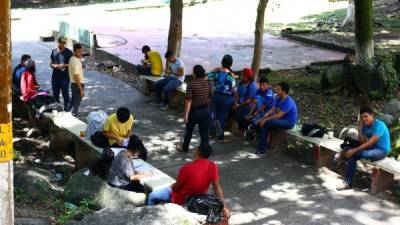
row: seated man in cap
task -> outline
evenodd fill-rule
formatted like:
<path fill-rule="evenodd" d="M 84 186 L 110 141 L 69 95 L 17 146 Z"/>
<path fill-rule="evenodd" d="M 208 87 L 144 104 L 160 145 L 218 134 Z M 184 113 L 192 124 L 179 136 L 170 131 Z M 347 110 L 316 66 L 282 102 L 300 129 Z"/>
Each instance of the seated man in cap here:
<path fill-rule="evenodd" d="M 240 78 L 240 82 L 237 91 L 235 95 L 235 103 L 233 107 L 235 114 L 235 118 L 239 125 L 239 130 L 243 135 L 249 124 L 245 117 L 249 115 L 251 108 L 252 104 L 252 99 L 254 99 L 257 91 L 257 85 L 253 78 L 253 71 L 249 68 L 245 68 L 242 72 Z"/>

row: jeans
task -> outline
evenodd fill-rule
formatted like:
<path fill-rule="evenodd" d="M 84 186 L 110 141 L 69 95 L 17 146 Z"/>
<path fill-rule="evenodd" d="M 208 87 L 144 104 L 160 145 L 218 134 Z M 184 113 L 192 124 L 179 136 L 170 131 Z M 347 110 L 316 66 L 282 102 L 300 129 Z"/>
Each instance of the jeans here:
<path fill-rule="evenodd" d="M 153 206 L 157 203 L 155 202 L 169 202 L 171 201 L 171 197 L 172 189 L 169 187 L 166 188 L 155 190 L 149 194 L 148 199 L 148 204 L 149 206 Z"/>
<path fill-rule="evenodd" d="M 152 75 L 151 72 L 151 66 L 135 65 L 135 69 L 136 69 L 139 75 Z"/>
<path fill-rule="evenodd" d="M 174 77 L 167 77 L 158 81 L 154 84 L 154 89 L 155 87 L 158 102 L 162 102 L 164 106 L 165 105 L 168 105 L 170 102 L 170 97 L 173 91 L 178 87 L 182 85 L 182 82 L 178 79 Z M 162 94 L 164 94 L 164 101 L 162 101 Z"/>
<path fill-rule="evenodd" d="M 72 110 L 72 114 L 76 116 L 78 113 L 79 107 L 81 103 L 82 99 L 81 94 L 80 96 L 80 91 L 78 87 L 75 83 L 71 83 L 71 86 L 72 98 L 67 108 L 67 110 L 68 112 Z M 84 84 L 80 84 L 82 85 L 82 88 L 84 88 Z"/>
<path fill-rule="evenodd" d="M 285 130 L 293 128 L 295 124 L 292 122 L 286 120 L 278 119 L 272 119 L 274 120 L 267 121 L 264 125 L 260 130 L 258 148 L 257 146 L 257 151 L 262 152 L 262 153 L 265 152 L 268 144 L 267 138 L 270 131 L 274 129 L 285 129 Z"/>
<path fill-rule="evenodd" d="M 248 115 L 251 109 L 249 105 L 245 105 L 237 108 L 235 114 L 235 119 L 238 123 L 239 127 L 239 130 L 244 130 L 248 127 L 249 123 L 246 119 L 245 117 Z"/>
<path fill-rule="evenodd" d="M 210 110 L 208 106 L 204 106 L 206 107 L 199 108 L 195 108 L 190 110 L 188 118 L 188 123 L 186 124 L 184 136 L 184 141 L 182 146 L 183 150 L 183 151 L 187 152 L 189 148 L 190 143 L 192 136 L 193 131 L 196 125 L 198 125 L 198 127 L 200 135 L 200 139 L 201 145 L 208 144 L 209 142 L 208 132 L 209 128 L 210 118 Z"/>
<path fill-rule="evenodd" d="M 67 79 L 52 79 L 52 86 L 53 96 L 57 102 L 61 102 L 59 100 L 60 90 L 63 97 L 64 103 L 64 110 L 66 110 L 70 101 L 69 91 L 69 87 L 70 81 Z"/>
<path fill-rule="evenodd" d="M 216 93 L 215 93 L 213 97 L 213 109 L 218 120 L 221 126 L 222 131 L 224 131 L 225 122 L 227 113 L 230 111 L 232 106 L 234 102 L 234 97 L 232 96 L 223 95 Z M 224 138 L 224 132 L 222 132 L 218 138 L 219 140 L 223 140 Z"/>
<path fill-rule="evenodd" d="M 375 148 L 370 149 L 362 150 L 356 153 L 351 157 L 347 159 L 347 165 L 345 181 L 346 183 L 347 184 L 351 186 L 353 181 L 353 179 L 356 169 L 357 164 L 356 163 L 358 160 L 364 158 L 364 159 L 368 159 L 372 161 L 375 161 L 380 160 L 386 157 L 386 152 L 383 150 Z"/>

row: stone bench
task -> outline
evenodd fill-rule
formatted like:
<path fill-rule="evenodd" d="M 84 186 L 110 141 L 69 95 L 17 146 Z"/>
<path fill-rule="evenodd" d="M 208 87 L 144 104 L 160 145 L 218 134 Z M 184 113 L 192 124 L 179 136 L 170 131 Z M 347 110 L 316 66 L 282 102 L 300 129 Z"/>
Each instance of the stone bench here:
<path fill-rule="evenodd" d="M 55 148 L 59 147 L 60 143 L 59 139 L 65 139 L 67 136 L 66 132 L 72 135 L 72 139 L 74 143 L 74 149 L 75 156 L 80 167 L 85 166 L 93 167 L 100 158 L 103 149 L 96 146 L 88 139 L 80 136 L 81 131 L 85 131 L 87 124 L 72 115 L 68 112 L 60 112 L 56 113 L 45 113 L 45 117 L 52 121 L 53 125 L 61 129 L 61 131 L 53 128 L 50 134 L 50 144 L 51 148 Z M 170 186 L 175 180 L 166 174 L 141 159 L 135 159 L 134 165 L 142 165 L 141 168 L 152 168 L 154 176 L 142 179 L 141 183 L 146 186 L 146 190 L 150 191 Z M 138 171 L 141 171 L 139 167 Z"/>
<path fill-rule="evenodd" d="M 140 75 L 141 87 L 141 92 L 146 95 L 150 95 L 150 94 L 154 88 L 154 83 L 164 78 L 165 77 L 160 76 L 156 76 Z M 180 86 L 176 88 L 175 92 L 172 94 L 171 98 L 171 102 L 177 104 L 183 99 L 182 96 L 187 93 L 186 92 L 187 83 L 186 82 L 188 79 L 185 78 L 185 82 Z"/>
<path fill-rule="evenodd" d="M 291 135 L 297 138 L 310 143 L 313 145 L 314 157 L 314 163 L 317 168 L 324 167 L 324 166 L 329 167 L 332 165 L 334 155 L 337 153 L 342 151 L 340 146 L 343 142 L 343 140 L 325 135 L 323 138 L 319 138 L 304 136 L 301 134 L 300 127 L 296 127 L 293 129 L 287 131 L 287 134 Z M 376 193 L 385 190 L 392 185 L 394 179 L 394 175 L 400 175 L 400 162 L 395 160 L 395 159 L 387 157 L 383 159 L 378 161 L 372 162 L 368 160 L 362 160 L 362 162 L 373 167 L 371 175 L 371 180 L 370 189 L 371 193 Z"/>

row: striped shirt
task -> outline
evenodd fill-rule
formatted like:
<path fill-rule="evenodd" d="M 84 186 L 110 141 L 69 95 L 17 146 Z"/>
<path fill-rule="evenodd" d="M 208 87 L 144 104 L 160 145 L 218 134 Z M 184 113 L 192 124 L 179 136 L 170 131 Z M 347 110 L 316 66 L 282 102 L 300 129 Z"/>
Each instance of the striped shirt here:
<path fill-rule="evenodd" d="M 186 99 L 188 100 L 192 100 L 192 108 L 195 107 L 207 106 L 209 105 L 209 101 L 211 97 L 211 88 L 207 80 L 203 79 L 201 80 L 194 80 L 190 82 L 187 86 L 186 91 Z"/>

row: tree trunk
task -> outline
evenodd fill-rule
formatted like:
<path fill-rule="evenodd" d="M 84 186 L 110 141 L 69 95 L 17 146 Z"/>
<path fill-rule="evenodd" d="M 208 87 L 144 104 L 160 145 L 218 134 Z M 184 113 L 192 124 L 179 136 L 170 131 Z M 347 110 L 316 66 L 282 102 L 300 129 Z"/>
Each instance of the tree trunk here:
<path fill-rule="evenodd" d="M 358 64 L 364 64 L 368 62 L 374 55 L 374 51 L 373 28 L 373 11 L 372 0 L 355 0 L 355 29 L 356 47 L 355 45 L 356 51 L 356 60 Z"/>
<path fill-rule="evenodd" d="M 171 0 L 170 3 L 170 24 L 168 38 L 168 45 L 167 49 L 175 52 L 176 56 L 180 55 L 182 36 L 182 22 L 183 8 L 183 4 L 182 0 Z"/>
<path fill-rule="evenodd" d="M 255 36 L 254 51 L 253 56 L 252 67 L 254 75 L 254 79 L 256 80 L 257 79 L 260 67 L 262 54 L 263 44 L 264 24 L 265 11 L 268 1 L 269 0 L 259 0 L 259 2 L 257 10 L 257 17 L 255 25 Z"/>
<path fill-rule="evenodd" d="M 0 93 L 0 224 L 14 224 L 14 209 L 13 186 L 13 147 L 11 113 L 11 71 L 11 21 L 10 0 L 1 0 L 0 3 L 0 88 L 1 86 Z"/>
<path fill-rule="evenodd" d="M 348 5 L 346 16 L 341 25 L 341 27 L 343 27 L 350 26 L 354 24 L 355 10 L 354 4 L 354 0 L 349 0 Z"/>

